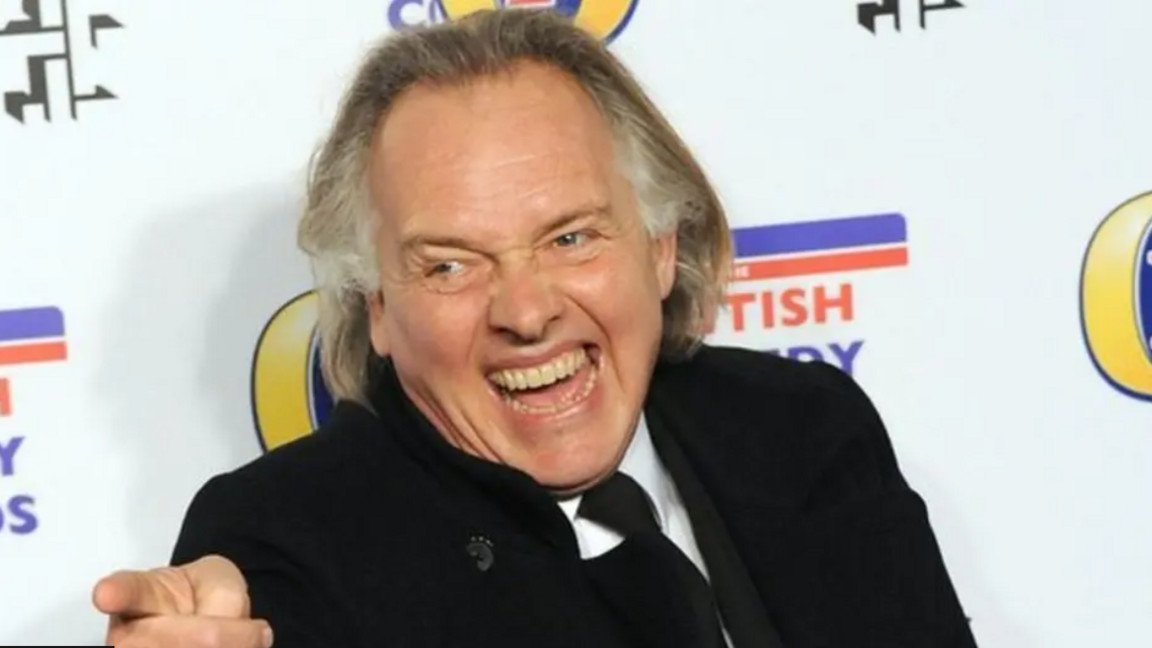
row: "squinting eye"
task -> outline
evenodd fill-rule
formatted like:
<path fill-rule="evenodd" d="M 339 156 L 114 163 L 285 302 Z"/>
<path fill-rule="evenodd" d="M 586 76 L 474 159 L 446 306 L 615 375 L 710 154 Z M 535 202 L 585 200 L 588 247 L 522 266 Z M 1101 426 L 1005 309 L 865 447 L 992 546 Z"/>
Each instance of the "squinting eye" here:
<path fill-rule="evenodd" d="M 435 264 L 428 272 L 429 276 L 443 276 L 457 274 L 464 269 L 464 265 L 458 261 L 446 261 Z"/>
<path fill-rule="evenodd" d="M 561 235 L 554 240 L 556 244 L 561 247 L 573 247 L 581 244 L 587 241 L 588 237 L 586 233 L 580 232 L 572 232 Z"/>

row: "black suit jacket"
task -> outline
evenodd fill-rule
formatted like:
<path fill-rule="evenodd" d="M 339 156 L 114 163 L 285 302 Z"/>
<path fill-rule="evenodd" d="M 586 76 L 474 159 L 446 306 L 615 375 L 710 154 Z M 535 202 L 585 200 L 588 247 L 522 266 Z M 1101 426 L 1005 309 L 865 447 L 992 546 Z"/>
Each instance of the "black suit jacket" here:
<path fill-rule="evenodd" d="M 254 614 L 272 622 L 278 648 L 488 646 L 610 647 L 635 645 L 627 629 L 614 619 L 588 580 L 569 521 L 550 496 L 523 472 L 474 458 L 449 446 L 407 400 L 388 364 L 382 362 L 373 381 L 373 410 L 343 401 L 320 431 L 207 483 L 192 501 L 172 559 L 176 565 L 210 553 L 224 554 L 240 566 L 249 582 Z M 736 646 L 839 647 L 961 647 L 975 644 L 944 566 L 923 503 L 902 478 L 885 429 L 868 399 L 849 377 L 828 365 L 796 363 L 753 351 L 704 347 L 688 361 L 658 365 L 644 410 L 658 451 L 681 489 Z"/>

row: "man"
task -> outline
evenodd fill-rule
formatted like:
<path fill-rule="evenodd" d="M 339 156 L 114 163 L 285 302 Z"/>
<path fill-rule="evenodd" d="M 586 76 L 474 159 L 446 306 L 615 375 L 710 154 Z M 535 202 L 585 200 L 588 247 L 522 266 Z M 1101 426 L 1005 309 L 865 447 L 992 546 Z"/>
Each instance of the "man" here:
<path fill-rule="evenodd" d="M 921 500 L 904 484 L 879 417 L 851 379 L 826 365 L 792 363 L 755 352 L 700 346 L 720 301 L 731 257 L 724 213 L 703 173 L 678 137 L 624 69 L 599 43 L 550 12 L 481 12 L 454 24 L 397 35 L 370 54 L 353 82 L 312 173 L 299 239 L 314 261 L 321 303 L 320 328 L 325 377 L 340 402 L 321 431 L 207 483 L 191 505 L 173 557 L 174 568 L 113 576 L 96 586 L 95 605 L 113 616 L 108 640 L 118 646 L 269 646 L 316 646 L 970 646 L 974 643 L 938 552 Z"/>

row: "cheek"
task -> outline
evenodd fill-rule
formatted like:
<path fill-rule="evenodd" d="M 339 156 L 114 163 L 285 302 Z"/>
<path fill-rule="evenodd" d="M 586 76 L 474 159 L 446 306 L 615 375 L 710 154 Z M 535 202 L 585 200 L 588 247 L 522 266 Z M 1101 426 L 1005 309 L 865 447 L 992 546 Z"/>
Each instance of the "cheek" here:
<path fill-rule="evenodd" d="M 415 294 L 402 296 L 393 302 L 393 308 L 385 314 L 393 358 L 409 366 L 443 371 L 471 365 L 470 355 L 478 326 L 483 323 L 483 305 L 470 297 L 458 295 L 448 296 Z"/>
<path fill-rule="evenodd" d="M 615 340 L 629 339 L 628 346 L 632 348 L 643 339 L 654 337 L 658 340 L 661 314 L 659 285 L 652 264 L 643 264 L 643 257 L 621 250 L 606 254 L 573 272 L 568 283 L 570 297 L 595 320 L 611 343 Z"/>

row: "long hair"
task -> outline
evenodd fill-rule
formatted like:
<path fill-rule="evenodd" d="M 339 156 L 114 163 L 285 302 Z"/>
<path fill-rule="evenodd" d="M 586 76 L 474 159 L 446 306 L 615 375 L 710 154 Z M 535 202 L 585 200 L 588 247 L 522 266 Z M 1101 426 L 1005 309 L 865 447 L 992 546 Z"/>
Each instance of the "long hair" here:
<path fill-rule="evenodd" d="M 380 288 L 374 239 L 375 219 L 368 198 L 366 172 L 372 135 L 399 95 L 416 84 L 457 84 L 511 70 L 518 62 L 531 61 L 553 66 L 572 76 L 593 99 L 613 134 L 619 167 L 634 189 L 643 223 L 652 236 L 678 230 L 677 272 L 673 289 L 662 305 L 662 357 L 689 355 L 710 327 L 721 302 L 731 262 L 731 241 L 723 209 L 705 174 L 678 135 L 628 71 L 597 39 L 551 10 L 480 11 L 454 22 L 402 32 L 387 38 L 367 54 L 345 94 L 331 130 L 313 158 L 308 181 L 306 208 L 297 231 L 301 248 L 311 257 L 319 300 L 319 331 L 324 376 L 334 397 L 364 402 L 369 362 L 373 355 L 369 334 L 367 296 Z"/>

